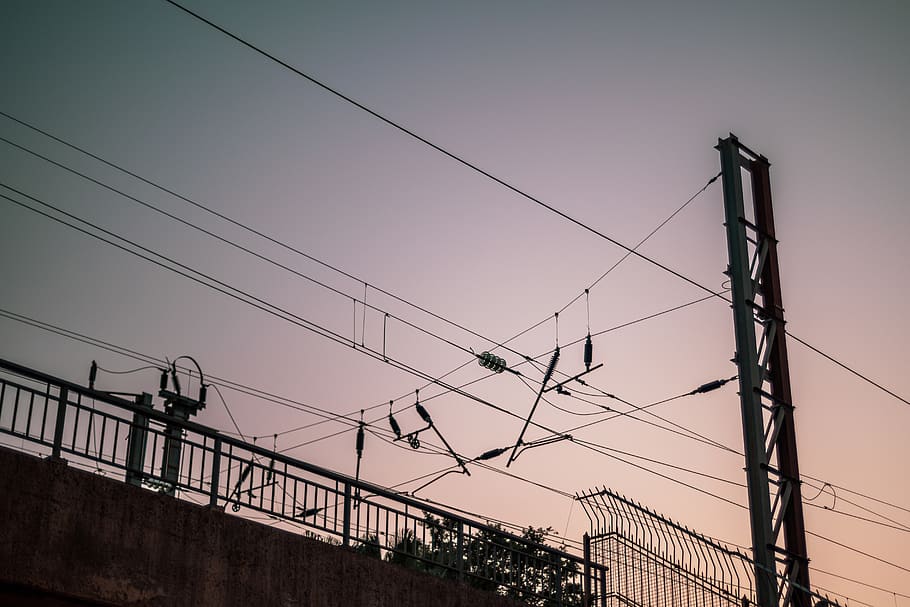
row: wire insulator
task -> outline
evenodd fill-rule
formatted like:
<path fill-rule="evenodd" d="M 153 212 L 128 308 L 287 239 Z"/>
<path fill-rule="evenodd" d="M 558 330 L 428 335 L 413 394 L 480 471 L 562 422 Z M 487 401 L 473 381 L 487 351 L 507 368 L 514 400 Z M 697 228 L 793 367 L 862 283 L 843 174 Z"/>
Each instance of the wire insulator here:
<path fill-rule="evenodd" d="M 552 375 L 555 370 L 560 354 L 560 350 L 558 346 L 557 346 L 554 351 L 547 369 L 545 373 L 544 378 L 542 382 L 542 386 L 548 382 Z"/>
<path fill-rule="evenodd" d="M 587 371 L 589 371 L 593 360 L 593 346 L 591 337 L 590 332 L 586 338 L 584 349 L 584 363 Z"/>
<path fill-rule="evenodd" d="M 725 380 L 716 380 L 702 385 L 695 389 L 692 393 L 706 393 L 718 389 L 727 383 L 728 380 L 724 379 Z"/>
<path fill-rule="evenodd" d="M 365 436 L 364 431 L 364 424 L 361 423 L 360 427 L 359 427 L 356 439 L 356 449 L 358 458 L 362 456 L 363 451 L 364 447 L 364 440 Z"/>
<path fill-rule="evenodd" d="M 163 369 L 161 375 L 159 385 L 159 389 L 162 391 L 166 390 L 168 385 L 168 369 Z"/>
<path fill-rule="evenodd" d="M 496 373 L 502 373 L 507 367 L 506 360 L 487 351 L 485 351 L 478 355 L 479 365 Z"/>
<path fill-rule="evenodd" d="M 198 401 L 200 406 L 204 406 L 206 401 L 207 391 L 207 385 L 201 384 L 200 386 L 199 397 Z"/>
<path fill-rule="evenodd" d="M 174 389 L 177 395 L 181 395 L 181 388 L 177 373 L 176 363 L 174 362 L 171 366 L 171 377 L 174 385 Z"/>
<path fill-rule="evenodd" d="M 95 379 L 96 381 L 98 367 L 97 362 L 93 360 L 90 368 L 89 383 L 89 388 L 94 390 Z"/>
<path fill-rule="evenodd" d="M 416 410 L 422 419 L 428 424 L 433 424 L 432 419 L 430 415 L 426 409 L 418 402 L 415 405 Z"/>
<path fill-rule="evenodd" d="M 475 459 L 479 461 L 492 459 L 501 455 L 507 451 L 508 447 L 498 448 L 489 450 L 480 455 Z"/>
<path fill-rule="evenodd" d="M 392 429 L 396 436 L 399 440 L 402 436 L 401 430 L 399 425 L 391 413 L 390 413 L 388 417 L 389 423 Z"/>

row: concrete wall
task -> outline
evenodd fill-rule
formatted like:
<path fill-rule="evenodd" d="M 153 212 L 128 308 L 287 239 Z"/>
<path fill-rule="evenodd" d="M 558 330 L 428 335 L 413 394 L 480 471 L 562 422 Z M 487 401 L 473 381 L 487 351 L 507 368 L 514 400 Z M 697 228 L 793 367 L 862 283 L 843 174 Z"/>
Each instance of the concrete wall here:
<path fill-rule="evenodd" d="M 366 607 L 377 606 L 423 607 L 516 607 L 516 603 L 479 590 L 406 569 L 337 547 L 154 493 L 55 462 L 0 448 L 0 605 L 51 606 L 77 605 L 208 606 Z"/>

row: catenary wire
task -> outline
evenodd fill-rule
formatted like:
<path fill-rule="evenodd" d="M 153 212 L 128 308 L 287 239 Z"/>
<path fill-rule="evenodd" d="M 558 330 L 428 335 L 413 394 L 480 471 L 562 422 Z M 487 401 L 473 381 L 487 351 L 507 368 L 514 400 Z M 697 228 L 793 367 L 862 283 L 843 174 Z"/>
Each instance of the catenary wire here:
<path fill-rule="evenodd" d="M 331 265 L 246 226 L 195 201 L 123 168 L 22 120 L 0 111 L 0 115 L 93 158 L 111 167 L 164 191 L 235 225 L 319 263 L 345 276 L 363 283 L 366 289 L 366 282 Z M 238 245 L 213 233 L 103 183 L 34 151 L 0 137 L 5 142 L 19 149 L 101 186 L 144 206 L 217 239 L 328 289 L 346 297 L 350 296 L 274 261 Z M 719 176 L 719 174 L 710 180 L 698 191 L 666 218 L 634 247 L 637 249 L 708 188 Z M 485 340 L 496 344 L 495 341 L 388 292 L 380 288 L 374 289 Z M 615 263 L 586 289 L 583 294 L 598 283 L 627 258 L 631 253 L 627 254 Z M 424 332 L 425 330 L 387 313 L 386 315 Z M 511 348 L 506 348 L 528 360 L 529 358 Z M 581 296 L 581 294 L 560 310 L 564 310 Z M 511 339 L 496 345 L 503 348 Z M 367 306 L 365 297 L 362 303 L 365 311 Z M 441 340 L 440 336 L 427 332 Z M 453 345 L 458 345 L 446 340 L 442 340 Z M 369 306 L 383 313 L 383 310 Z M 356 415 L 355 411 L 348 415 Z M 356 304 L 357 299 L 352 297 Z"/>
<path fill-rule="evenodd" d="M 187 271 L 179 270 L 138 252 L 29 206 L 1 193 L 1 197 L 15 204 L 82 233 L 182 276 L 276 317 L 301 327 L 341 345 L 350 346 L 351 341 L 337 333 L 234 287 L 158 253 L 79 218 L 45 202 L 3 184 L 9 189 L 36 202 L 121 240 L 141 250 L 165 260 Z M 517 415 L 490 402 L 446 384 L 431 376 L 393 358 L 367 347 L 355 347 L 356 351 L 425 380 L 430 381 L 466 397 L 511 415 Z M 216 284 L 211 284 L 195 276 L 190 275 L 186 271 L 193 272 Z"/>
<path fill-rule="evenodd" d="M 259 258 L 274 264 L 301 277 L 320 285 L 337 293 L 347 296 L 348 295 L 337 290 L 285 266 L 252 251 L 245 247 L 238 245 L 211 232 L 164 211 L 150 204 L 128 195 L 121 191 L 111 187 L 80 172 L 72 169 L 66 166 L 56 162 L 47 157 L 12 142 L 4 138 L 0 137 L 0 139 L 13 146 L 28 153 L 32 154 L 54 165 L 71 172 L 123 196 L 140 204 L 158 212 L 170 218 L 202 232 L 221 241 L 236 247 Z M 634 247 L 636 249 L 640 246 L 652 236 L 662 227 L 667 223 L 677 214 L 681 211 L 699 195 L 703 192 L 718 178 L 720 174 L 709 180 L 705 185 L 667 218 L 662 222 Z M 12 117 L 7 114 L 2 114 L 6 117 L 40 132 L 43 134 L 52 138 L 71 147 L 76 147 L 59 139 L 37 128 L 27 124 L 22 121 Z M 591 288 L 599 282 L 628 257 L 635 249 L 631 250 L 596 280 L 589 288 Z M 391 316 L 402 322 L 420 330 L 423 330 L 421 328 L 386 313 L 387 316 Z M 181 198 L 195 205 L 208 210 L 207 208 L 184 197 L 177 195 Z M 124 170 L 94 155 L 91 156 L 111 166 L 114 166 L 120 170 Z M 171 191 L 156 184 L 152 184 L 161 189 L 173 194 Z M 139 177 L 133 173 L 129 173 L 145 182 L 152 183 L 143 178 Z M 563 310 L 576 301 L 578 297 L 577 298 L 562 308 Z M 218 216 L 224 218 L 235 224 L 238 223 L 221 215 Z M 365 310 L 367 306 L 365 298 L 362 304 Z M 471 331 L 470 332 L 490 341 L 494 341 L 479 335 Z M 88 153 L 80 148 L 75 148 L 84 153 Z M 458 345 L 443 339 L 446 342 L 456 346 Z M 459 325 L 455 325 L 463 329 L 468 330 Z M 335 432 L 332 436 L 340 434 Z M 363 282 L 366 288 L 367 283 Z M 356 302 L 356 298 L 352 298 Z M 410 302 L 405 302 L 411 305 Z M 434 337 L 440 337 L 435 335 L 434 335 Z M 421 308 L 422 311 L 426 311 Z"/>
<path fill-rule="evenodd" d="M 326 84 L 256 45 L 233 33 L 173 0 L 163 0 L 166 2 L 250 49 L 296 74 L 335 96 L 369 114 L 397 130 L 441 153 L 453 160 L 571 223 L 607 241 L 644 261 L 669 273 L 697 288 L 725 301 L 730 301 L 720 293 L 652 258 L 643 254 L 579 220 L 486 170 L 422 136 Z M 822 356 L 834 362 L 846 370 L 904 403 L 910 406 L 910 401 L 837 360 L 820 349 L 809 344 L 787 331 L 787 334 Z"/>
<path fill-rule="evenodd" d="M 472 353 L 470 349 L 461 346 L 441 336 L 377 307 L 370 304 L 365 300 L 360 300 L 338 289 L 244 246 L 149 203 L 93 178 L 82 172 L 69 167 L 0 136 L 0 140 L 12 146 L 82 178 L 162 215 L 185 226 L 198 231 L 225 244 L 312 283 L 338 295 L 351 299 L 362 306 L 364 311 L 369 308 L 414 329 L 444 342 L 467 353 Z M 20 194 L 26 195 L 5 184 L 4 186 Z"/>
<path fill-rule="evenodd" d="M 470 169 L 482 175 L 524 198 L 544 208 L 570 222 L 592 233 L 637 257 L 668 272 L 700 289 L 723 299 L 722 295 L 660 262 L 649 257 L 572 217 L 566 213 L 485 170 L 471 162 L 433 142 L 335 89 L 235 34 L 173 0 L 163 0 L 166 2 L 252 50 L 298 75 L 330 93 L 364 111 L 392 127 L 430 147 Z"/>
<path fill-rule="evenodd" d="M 4 196 L 4 198 L 5 198 L 16 204 L 20 204 L 20 206 L 25 206 L 23 207 L 27 208 L 31 210 L 35 210 L 33 209 L 32 209 L 26 205 L 23 205 L 17 201 L 14 200 L 8 197 Z M 54 219 L 58 221 L 60 221 L 51 216 L 41 213 L 41 214 L 46 216 L 52 219 Z M 10 188 L 11 190 L 26 196 L 28 195 L 23 194 L 20 192 L 11 188 Z M 863 376 L 860 375 L 860 377 L 862 377 L 871 383 L 872 383 L 871 380 L 869 380 Z M 844 367 L 849 369 L 849 368 L 842 364 L 843 363 L 837 363 Z M 806 343 L 804 342 L 803 342 L 797 338 L 801 343 Z M 87 234 L 95 236 L 95 235 L 88 233 Z M 875 384 L 879 387 L 881 387 L 882 386 Z M 60 209 L 56 209 L 59 211 L 57 212 L 62 212 L 58 210 Z M 127 249 L 123 249 L 128 251 L 130 251 Z M 104 242 L 110 242 L 108 241 L 104 240 L 106 241 Z M 64 224 L 67 225 L 71 225 L 69 224 Z M 69 226 L 72 227 L 76 227 L 74 226 Z M 113 244 L 115 243 L 111 243 L 109 244 Z M 227 293 L 225 294 L 229 294 L 229 295 L 231 294 Z M 323 334 L 323 336 L 327 336 Z M 716 496 L 714 497 L 718 497 L 720 496 Z M 97 226 L 93 226 L 96 227 L 97 229 Z M 136 244 L 134 243 L 133 243 L 134 245 Z M 317 333 L 319 332 L 317 331 L 316 331 Z M 31 198 L 33 197 L 28 197 Z M 61 222 L 64 223 L 66 222 Z M 149 260 L 152 261 L 154 260 Z M 171 269 L 173 268 L 168 268 Z M 824 538 L 827 539 L 829 538 Z M 40 202 L 39 200 L 38 202 Z M 82 231 L 81 229 L 80 231 Z M 122 248 L 121 246 L 120 248 Z M 309 328 L 308 326 L 307 328 Z M 311 330 L 313 330 L 312 328 Z M 815 349 L 814 347 L 813 349 Z M 674 478 L 673 480 L 675 480 Z M 723 499 L 722 497 L 721 499 Z M 832 539 L 831 541 L 833 541 Z M 890 562 L 889 564 L 891 564 Z M 893 393 L 892 394 L 893 396 Z"/>
<path fill-rule="evenodd" d="M 4 310 L 0 309 L 0 315 L 12 320 L 62 336 L 105 349 L 114 353 L 145 362 L 150 361 L 161 363 L 152 357 L 118 346 L 64 329 Z M 413 480 L 420 480 L 439 473 L 433 472 Z M 859 495 L 875 501 L 882 501 L 863 494 Z M 845 488 L 839 487 L 845 491 L 857 493 Z M 218 381 L 226 381 L 219 378 L 212 378 Z M 253 393 L 248 393 L 253 396 L 262 397 Z M 412 481 L 406 481 L 400 484 L 406 484 Z M 153 364 L 151 368 L 157 368 Z M 843 514 L 850 514 L 834 511 Z"/>
<path fill-rule="evenodd" d="M 166 268 L 203 285 L 207 286 L 282 319 L 312 331 L 317 334 L 342 344 L 347 344 L 335 334 L 323 328 L 316 324 L 282 310 L 276 306 L 272 307 L 294 318 L 288 318 L 264 306 L 270 304 L 252 296 L 248 296 L 260 303 L 258 304 L 245 300 L 235 294 L 205 282 L 186 273 L 162 264 L 155 260 L 100 236 L 77 227 L 49 214 L 40 211 L 0 193 L 0 197 L 78 231 L 112 245 L 124 251 Z M 55 207 L 3 184 L 8 189 L 55 210 L 60 213 L 78 220 L 112 236 L 188 270 L 203 275 L 177 262 L 121 237 L 78 218 Z M 581 442 L 576 442 L 580 445 L 632 466 L 652 473 L 682 485 L 733 504 L 732 500 L 717 495 L 685 482 L 678 480 L 640 465 L 622 459 L 617 456 L 603 452 Z M 451 388 L 461 395 L 476 401 L 496 410 L 519 419 L 523 419 L 518 415 L 491 402 L 461 390 L 456 389 L 441 382 L 437 382 L 443 387 Z M 383 357 L 387 363 L 400 369 L 426 379 L 433 379 L 420 371 L 387 357 Z M 535 426 L 548 432 L 556 434 L 553 430 L 537 423 L 532 422 Z M 206 278 L 229 288 L 234 288 L 210 277 Z M 356 351 L 369 354 L 370 350 L 366 348 L 360 348 Z M 238 293 L 244 293 L 238 289 L 235 289 Z"/>

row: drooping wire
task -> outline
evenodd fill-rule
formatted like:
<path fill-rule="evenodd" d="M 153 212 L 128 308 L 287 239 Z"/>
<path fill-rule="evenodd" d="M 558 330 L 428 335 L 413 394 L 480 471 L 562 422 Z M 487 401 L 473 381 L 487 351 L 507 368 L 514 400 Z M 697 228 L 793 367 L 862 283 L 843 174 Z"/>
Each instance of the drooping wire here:
<path fill-rule="evenodd" d="M 103 372 L 110 374 L 119 375 L 123 375 L 135 373 L 146 370 L 153 369 L 160 372 L 160 367 L 156 365 L 147 365 L 141 366 L 137 368 L 126 370 L 119 371 L 107 369 L 98 365 L 97 369 Z"/>
<path fill-rule="evenodd" d="M 247 442 L 247 438 L 241 430 L 227 403 L 227 402 L 219 388 L 217 384 L 208 384 L 212 386 L 218 395 L 234 427 L 241 439 Z"/>

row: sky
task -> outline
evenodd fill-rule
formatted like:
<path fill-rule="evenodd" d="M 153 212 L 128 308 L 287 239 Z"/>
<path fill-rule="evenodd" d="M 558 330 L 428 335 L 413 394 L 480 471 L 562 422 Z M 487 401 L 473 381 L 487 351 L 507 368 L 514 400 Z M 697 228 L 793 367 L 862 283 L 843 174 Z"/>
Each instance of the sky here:
<path fill-rule="evenodd" d="M 541 321 L 498 353 L 514 366 L 527 354 L 546 362 L 552 348 L 703 297 L 704 292 L 638 258 L 628 258 L 583 295 L 626 251 L 556 215 L 163 2 L 7 2 L 0 3 L 0 110 L 235 220 L 233 225 L 0 115 L 0 182 L 288 310 L 341 336 L 334 342 L 0 199 L 0 308 L 163 359 L 192 354 L 209 373 L 326 409 L 385 431 L 389 401 L 406 408 L 426 381 L 363 353 L 369 347 L 436 378 Z M 910 210 L 903 188 L 910 123 L 910 6 L 901 2 L 390 2 L 245 2 L 186 0 L 186 6 L 408 130 L 630 247 L 639 242 L 719 172 L 716 141 L 731 132 L 770 160 L 787 330 L 898 394 L 910 399 L 904 351 L 910 332 L 905 316 L 910 271 L 904 250 Z M 814 585 L 872 605 L 910 605 L 909 512 L 910 407 L 792 340 L 789 347 L 801 471 L 843 489 L 817 496 L 805 510 L 808 530 L 901 566 L 889 565 L 814 536 L 808 538 Z M 638 405 L 654 402 L 736 374 L 731 310 L 715 298 L 596 336 L 590 386 Z M 572 494 L 605 485 L 706 534 L 748 545 L 747 511 L 567 441 L 524 452 L 508 472 Z M 450 474 L 418 495 L 515 524 L 549 527 L 575 540 L 589 527 L 583 512 L 571 499 L 474 466 L 470 477 Z M 466 390 L 518 415 L 510 416 L 429 385 L 419 394 L 449 443 L 467 458 L 515 442 L 536 393 L 510 373 L 481 380 Z M 354 432 L 337 420 L 290 432 L 321 418 L 225 389 L 225 399 L 242 432 L 306 461 L 353 475 Z M 727 261 L 720 182 L 713 183 L 643 245 L 640 252 L 711 288 L 722 289 Z M 743 458 L 625 416 L 572 434 L 600 445 L 742 483 Z M 0 357 L 83 383 L 92 359 L 110 371 L 135 369 L 136 361 L 0 316 Z M 738 398 L 734 385 L 653 408 L 661 417 L 740 450 L 743 443 Z M 389 487 L 445 467 L 452 459 L 391 445 L 368 433 L 360 476 Z M 598 407 L 556 395 L 534 413 L 539 423 L 562 430 L 596 419 Z M 639 459 L 632 461 L 744 505 L 745 489 Z M 295 270 L 291 274 L 96 184 L 101 182 Z M 129 375 L 100 374 L 99 388 L 155 391 L 158 374 L 149 370 Z M 221 402 L 212 398 L 197 422 L 236 433 Z M 563 347 L 558 369 L 570 375 L 584 370 L 581 346 Z M 445 378 L 458 385 L 487 375 L 473 362 Z M 406 433 L 422 423 L 410 407 L 395 415 Z M 307 258 L 249 233 L 239 223 L 303 252 Z M 613 399 L 584 397 L 624 412 L 629 407 Z M 835 573 L 895 592 L 877 590 L 819 572 Z M 90 182 L 21 148 L 92 177 Z M 885 528 L 847 515 L 869 517 L 904 529 Z M 523 364 L 529 381 L 542 376 Z"/>

